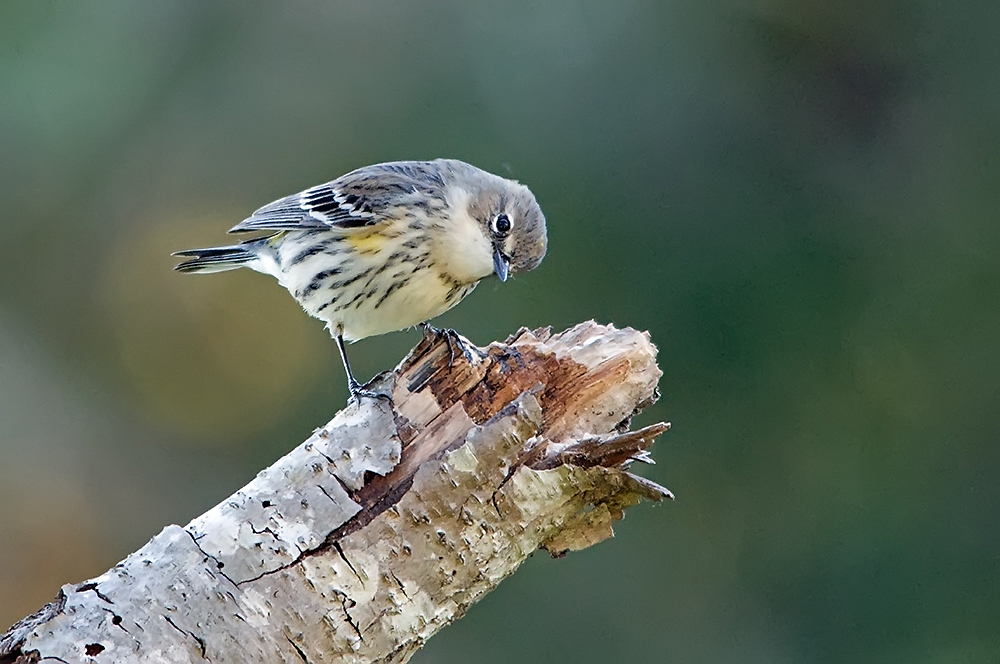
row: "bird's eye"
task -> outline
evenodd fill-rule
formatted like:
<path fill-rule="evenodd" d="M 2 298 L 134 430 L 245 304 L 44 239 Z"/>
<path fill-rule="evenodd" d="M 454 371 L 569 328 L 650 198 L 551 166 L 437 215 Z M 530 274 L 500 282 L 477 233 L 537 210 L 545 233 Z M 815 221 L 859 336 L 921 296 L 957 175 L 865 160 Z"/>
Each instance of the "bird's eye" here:
<path fill-rule="evenodd" d="M 491 229 L 494 234 L 499 237 L 504 237 L 509 233 L 512 227 L 512 223 L 508 215 L 504 213 L 499 213 L 493 220 L 491 224 Z"/>

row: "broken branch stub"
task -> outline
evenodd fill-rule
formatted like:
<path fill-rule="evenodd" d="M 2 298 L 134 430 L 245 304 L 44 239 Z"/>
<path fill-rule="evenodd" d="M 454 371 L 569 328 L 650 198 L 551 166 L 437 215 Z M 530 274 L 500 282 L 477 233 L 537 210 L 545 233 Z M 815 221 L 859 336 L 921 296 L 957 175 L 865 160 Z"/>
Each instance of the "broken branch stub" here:
<path fill-rule="evenodd" d="M 399 366 L 368 386 L 391 395 L 393 400 L 367 399 L 349 405 L 324 427 L 229 498 L 183 528 L 170 526 L 108 572 L 82 585 L 64 585 L 56 601 L 14 626 L 0 641 L 0 662 L 29 662 L 51 657 L 67 661 L 200 662 L 405 662 L 433 633 L 462 614 L 540 547 L 555 555 L 587 547 L 613 535 L 611 523 L 642 499 L 671 497 L 667 490 L 626 470 L 631 459 L 650 461 L 646 450 L 668 425 L 662 423 L 629 433 L 629 417 L 657 398 L 655 350 L 645 333 L 587 322 L 559 334 L 523 329 L 506 341 L 481 349 L 465 347 L 454 336 L 428 334 Z"/>

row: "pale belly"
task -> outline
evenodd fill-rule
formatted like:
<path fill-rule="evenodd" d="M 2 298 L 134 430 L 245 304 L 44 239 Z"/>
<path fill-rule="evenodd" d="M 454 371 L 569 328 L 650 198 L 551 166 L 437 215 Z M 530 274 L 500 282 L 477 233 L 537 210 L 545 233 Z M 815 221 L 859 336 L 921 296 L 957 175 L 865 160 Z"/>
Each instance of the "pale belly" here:
<path fill-rule="evenodd" d="M 335 237 L 325 251 L 302 258 L 303 251 L 316 243 L 316 236 L 296 233 L 286 237 L 273 256 L 266 256 L 250 265 L 254 269 L 275 276 L 309 314 L 325 322 L 333 335 L 341 333 L 345 340 L 353 341 L 414 326 L 437 316 L 454 306 L 474 289 L 478 282 L 464 283 L 448 278 L 426 261 L 415 261 L 410 258 L 412 251 L 404 251 L 399 238 L 381 238 L 377 251 L 346 250 L 347 238 Z"/>
<path fill-rule="evenodd" d="M 406 285 L 395 290 L 374 307 L 374 303 L 383 296 L 377 292 L 360 305 L 325 316 L 321 312 L 313 315 L 327 322 L 331 332 L 341 329 L 345 340 L 354 341 L 368 337 L 408 328 L 438 316 L 454 306 L 476 287 L 476 283 L 465 285 L 457 290 L 448 286 L 429 269 L 414 275 Z"/>

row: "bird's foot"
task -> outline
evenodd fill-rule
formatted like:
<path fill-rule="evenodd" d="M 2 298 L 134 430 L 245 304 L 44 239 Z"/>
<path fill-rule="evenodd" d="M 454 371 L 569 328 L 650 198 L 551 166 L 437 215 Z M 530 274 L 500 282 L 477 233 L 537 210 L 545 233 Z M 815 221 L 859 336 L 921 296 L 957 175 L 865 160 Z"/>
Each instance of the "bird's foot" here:
<path fill-rule="evenodd" d="M 477 347 L 466 340 L 456 331 L 450 328 L 438 328 L 427 322 L 419 324 L 425 335 L 430 335 L 444 338 L 448 345 L 449 353 L 449 368 L 453 365 L 454 361 L 457 356 L 456 351 L 456 346 L 461 354 L 471 365 L 483 360 L 485 356 Z"/>
<path fill-rule="evenodd" d="M 391 395 L 373 390 L 367 388 L 369 384 L 363 385 L 353 380 L 349 381 L 350 401 L 360 402 L 362 398 L 382 399 L 386 401 L 391 405 L 393 402 Z"/>

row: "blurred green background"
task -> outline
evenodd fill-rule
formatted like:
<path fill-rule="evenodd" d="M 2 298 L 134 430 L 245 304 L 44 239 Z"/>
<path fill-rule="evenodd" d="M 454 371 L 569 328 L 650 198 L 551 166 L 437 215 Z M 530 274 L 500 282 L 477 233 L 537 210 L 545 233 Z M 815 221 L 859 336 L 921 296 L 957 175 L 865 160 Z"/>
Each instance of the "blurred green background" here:
<path fill-rule="evenodd" d="M 1000 83 L 1000 4 L 781 0 L 477 2 L 77 2 L 10 0 L 0 5 L 0 516 L 0 623 L 9 624 L 49 600 L 61 584 L 98 575 L 170 523 L 182 524 L 218 502 L 330 418 L 348 397 L 334 343 L 271 279 L 246 271 L 197 278 L 173 273 L 170 251 L 225 242 L 224 231 L 264 203 L 379 160 L 457 157 L 530 185 L 549 218 L 550 253 L 540 269 L 503 286 L 491 280 L 441 320 L 482 345 L 523 325 L 565 327 L 590 318 L 649 330 L 660 351 L 663 399 L 637 422 L 670 419 L 675 427 L 653 449 L 659 464 L 643 472 L 677 492 L 675 504 L 636 507 L 617 528 L 617 539 L 557 561 L 541 554 L 429 645 L 414 662 L 994 662 L 1000 660 L 1000 410 L 997 373 L 1000 350 Z M 392 367 L 419 337 L 411 331 L 367 340 L 351 349 L 360 377 Z"/>

